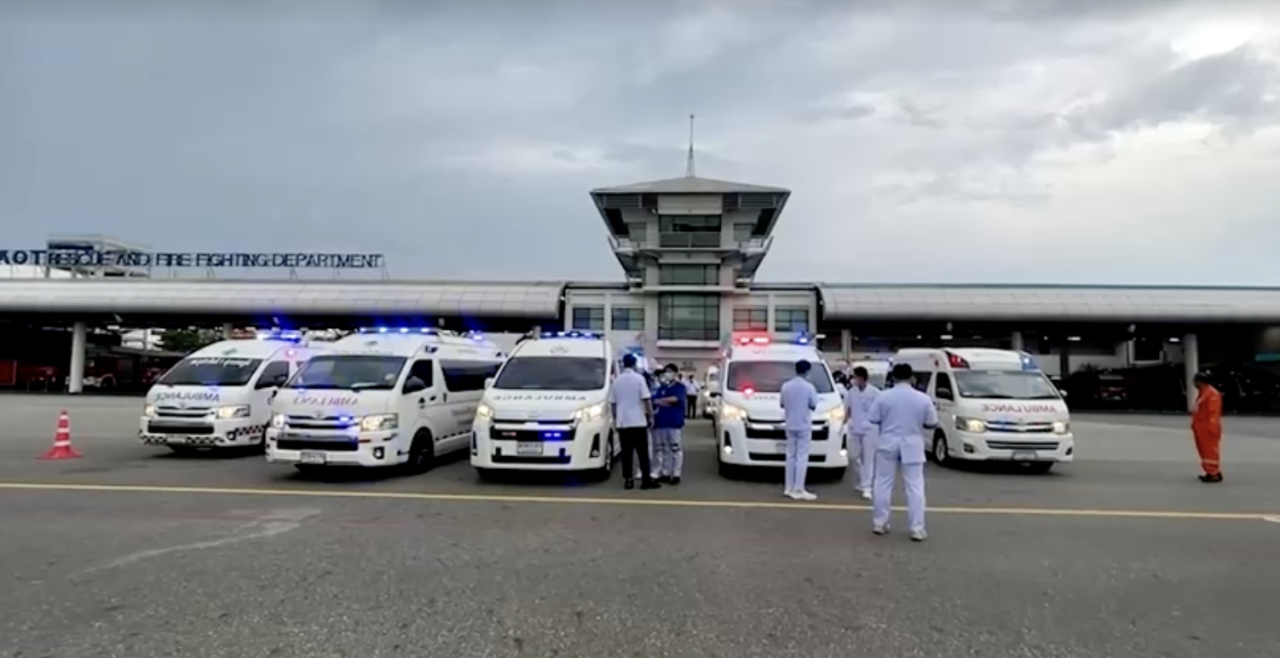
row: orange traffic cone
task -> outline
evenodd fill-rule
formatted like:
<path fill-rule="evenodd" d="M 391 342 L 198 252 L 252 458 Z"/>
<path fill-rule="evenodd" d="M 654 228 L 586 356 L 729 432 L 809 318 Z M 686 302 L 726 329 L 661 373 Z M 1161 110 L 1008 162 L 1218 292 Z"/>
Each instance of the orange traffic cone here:
<path fill-rule="evenodd" d="M 40 459 L 47 460 L 62 460 L 82 457 L 83 456 L 72 447 L 68 414 L 66 410 L 61 410 L 58 420 L 53 445 Z"/>

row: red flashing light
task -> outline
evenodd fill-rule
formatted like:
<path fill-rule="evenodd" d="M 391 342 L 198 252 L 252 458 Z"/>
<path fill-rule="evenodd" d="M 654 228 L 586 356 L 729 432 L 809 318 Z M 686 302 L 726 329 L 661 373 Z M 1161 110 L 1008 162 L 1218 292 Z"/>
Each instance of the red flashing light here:
<path fill-rule="evenodd" d="M 770 344 L 771 341 L 769 337 L 765 336 L 738 336 L 736 342 L 740 345 L 748 345 L 752 344 L 759 345 L 765 345 Z"/>
<path fill-rule="evenodd" d="M 964 359 L 955 354 L 949 352 L 947 353 L 949 364 L 952 368 L 959 369 L 970 369 L 970 364 Z"/>

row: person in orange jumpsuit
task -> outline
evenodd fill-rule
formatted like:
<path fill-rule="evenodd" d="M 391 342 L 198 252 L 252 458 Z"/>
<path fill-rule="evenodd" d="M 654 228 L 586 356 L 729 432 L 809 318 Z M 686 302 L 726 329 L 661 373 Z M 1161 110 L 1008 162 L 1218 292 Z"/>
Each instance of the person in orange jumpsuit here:
<path fill-rule="evenodd" d="M 1204 474 L 1199 477 L 1201 482 L 1210 483 L 1222 482 L 1223 478 L 1220 467 L 1220 448 L 1222 433 L 1221 419 L 1222 415 L 1222 398 L 1220 392 L 1211 385 L 1205 373 L 1197 373 L 1194 377 L 1193 381 L 1198 393 L 1195 410 L 1192 417 L 1192 431 Z"/>

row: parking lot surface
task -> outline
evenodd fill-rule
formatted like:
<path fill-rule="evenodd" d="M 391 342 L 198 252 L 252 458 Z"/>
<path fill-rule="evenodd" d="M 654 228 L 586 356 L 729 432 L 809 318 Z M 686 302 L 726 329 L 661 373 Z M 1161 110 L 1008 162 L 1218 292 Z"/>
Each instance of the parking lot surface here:
<path fill-rule="evenodd" d="M 0 397 L 0 656 L 752 656 L 1280 656 L 1275 614 L 1280 582 L 1280 421 L 1227 419 L 1224 485 L 1197 483 L 1196 457 L 1182 418 L 1075 417 L 1078 460 L 1042 477 L 1010 468 L 928 469 L 930 542 L 914 545 L 901 533 L 872 537 L 866 507 L 845 482 L 815 482 L 816 503 L 787 502 L 773 473 L 739 482 L 719 478 L 708 425 L 688 429 L 685 483 L 653 492 L 623 491 L 618 476 L 602 485 L 543 478 L 480 483 L 464 459 L 450 461 L 421 476 L 345 472 L 311 479 L 253 456 L 175 456 L 137 442 L 137 398 Z M 35 458 L 50 445 L 59 408 L 67 408 L 81 459 L 43 463 Z"/>

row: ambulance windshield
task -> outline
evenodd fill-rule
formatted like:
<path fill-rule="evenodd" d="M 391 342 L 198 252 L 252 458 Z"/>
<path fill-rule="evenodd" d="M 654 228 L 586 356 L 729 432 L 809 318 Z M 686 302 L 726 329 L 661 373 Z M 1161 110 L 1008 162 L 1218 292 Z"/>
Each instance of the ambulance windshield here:
<path fill-rule="evenodd" d="M 954 372 L 958 395 L 964 398 L 1038 400 L 1059 399 L 1060 395 L 1056 387 L 1039 371 L 960 371 Z"/>
<path fill-rule="evenodd" d="M 189 357 L 180 362 L 160 379 L 157 383 L 170 386 L 242 386 L 248 383 L 262 363 L 261 359 L 211 357 Z"/>
<path fill-rule="evenodd" d="M 748 389 L 758 393 L 778 393 L 783 383 L 796 376 L 795 361 L 742 361 L 730 363 L 728 367 L 727 386 L 730 391 L 741 392 Z M 814 386 L 819 394 L 833 393 L 834 389 L 831 376 L 825 364 L 814 361 L 807 378 Z"/>

